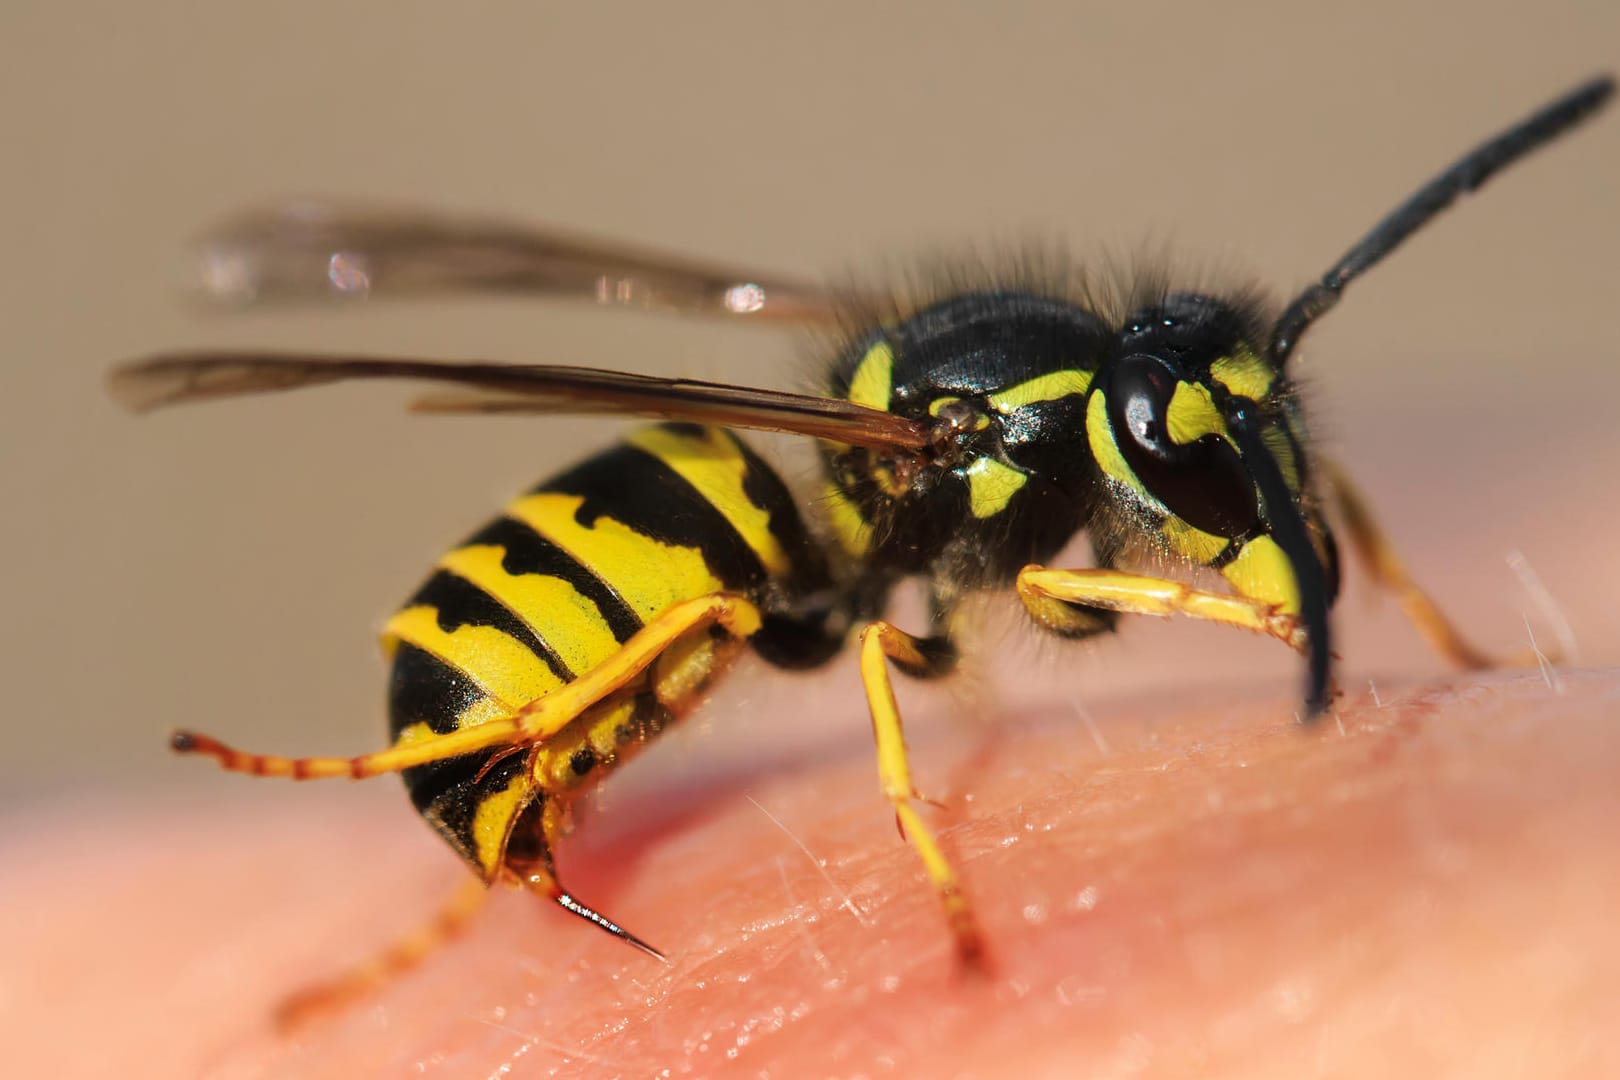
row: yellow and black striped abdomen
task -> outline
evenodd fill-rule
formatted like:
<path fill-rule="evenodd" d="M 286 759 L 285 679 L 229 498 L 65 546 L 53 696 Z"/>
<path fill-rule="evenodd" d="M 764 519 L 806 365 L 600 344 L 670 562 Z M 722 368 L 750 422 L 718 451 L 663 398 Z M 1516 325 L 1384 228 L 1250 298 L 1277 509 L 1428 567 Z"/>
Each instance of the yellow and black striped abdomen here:
<path fill-rule="evenodd" d="M 739 593 L 759 602 L 825 586 L 825 570 L 788 491 L 772 470 L 729 432 L 714 428 L 667 424 L 635 431 L 628 439 L 514 500 L 502 515 L 444 556 L 431 576 L 384 630 L 384 643 L 394 656 L 389 703 L 392 732 L 398 743 L 470 726 L 512 713 L 607 660 L 639 629 L 677 603 L 721 591 Z M 514 754 L 492 762 L 488 752 L 409 770 L 404 776 L 415 805 L 442 835 L 488 879 L 498 872 L 511 823 L 540 793 L 558 794 L 616 763 L 663 728 L 684 702 L 662 699 L 648 686 L 633 685 L 580 717 L 535 755 Z M 686 698 L 727 658 L 725 649 L 697 654 L 698 676 Z"/>

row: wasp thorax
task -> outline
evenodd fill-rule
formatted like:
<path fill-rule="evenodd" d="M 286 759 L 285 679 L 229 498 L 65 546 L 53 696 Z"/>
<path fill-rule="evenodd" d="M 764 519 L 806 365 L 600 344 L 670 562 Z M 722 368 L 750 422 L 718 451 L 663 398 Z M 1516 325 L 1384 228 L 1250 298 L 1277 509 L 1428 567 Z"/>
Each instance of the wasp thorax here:
<path fill-rule="evenodd" d="M 909 572 L 935 572 L 948 565 L 953 576 L 984 583 L 1007 581 L 1026 563 L 1051 557 L 1084 525 L 1098 489 L 1096 471 L 1085 444 L 1085 402 L 1094 374 L 1113 352 L 1116 333 L 1092 313 L 1069 301 L 1016 292 L 982 292 L 955 297 L 888 325 L 851 344 L 835 367 L 832 389 L 836 395 L 926 424 L 931 445 L 912 463 L 857 449 L 828 448 L 834 523 L 846 548 L 873 563 Z"/>

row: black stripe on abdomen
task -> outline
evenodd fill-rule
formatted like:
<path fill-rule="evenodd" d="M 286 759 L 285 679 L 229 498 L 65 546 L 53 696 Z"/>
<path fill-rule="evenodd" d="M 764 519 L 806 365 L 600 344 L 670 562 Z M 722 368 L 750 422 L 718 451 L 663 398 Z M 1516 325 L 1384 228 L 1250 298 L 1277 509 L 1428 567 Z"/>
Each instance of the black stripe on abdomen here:
<path fill-rule="evenodd" d="M 561 681 L 571 681 L 575 676 L 551 646 L 508 609 L 477 586 L 442 569 L 433 574 L 405 606 L 427 605 L 436 609 L 439 628 L 450 633 L 461 626 L 486 626 L 499 630 L 541 658 Z"/>
<path fill-rule="evenodd" d="M 492 749 L 405 769 L 401 776 L 412 803 L 436 831 L 476 869 L 478 862 L 472 823 L 483 797 L 504 790 L 528 760 L 521 753 L 495 764 L 481 779 L 475 780 L 497 751 Z M 389 714 L 393 735 L 422 722 L 439 735 L 455 730 L 457 717 L 487 697 L 469 678 L 425 651 L 405 642 L 396 647 L 389 689 Z"/>
<path fill-rule="evenodd" d="M 568 583 L 582 596 L 594 604 L 616 639 L 623 643 L 642 628 L 641 620 L 620 595 L 566 551 L 524 523 L 507 516 L 497 519 L 465 540 L 459 547 L 486 545 L 500 547 L 505 552 L 501 567 L 510 575 L 538 574 L 555 577 Z"/>
<path fill-rule="evenodd" d="M 740 590 L 756 588 L 765 581 L 765 571 L 757 555 L 721 512 L 701 496 L 663 461 L 637 448 L 621 445 L 594 457 L 535 489 L 534 494 L 565 494 L 583 498 L 575 520 L 589 528 L 604 516 L 661 543 L 698 550 L 711 573 L 729 588 Z"/>

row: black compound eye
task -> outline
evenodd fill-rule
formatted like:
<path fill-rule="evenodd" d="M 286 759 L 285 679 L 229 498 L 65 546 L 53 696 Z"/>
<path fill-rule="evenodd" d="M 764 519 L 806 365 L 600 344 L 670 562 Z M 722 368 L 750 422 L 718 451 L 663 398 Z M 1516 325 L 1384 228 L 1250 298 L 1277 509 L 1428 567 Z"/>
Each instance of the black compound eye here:
<path fill-rule="evenodd" d="M 1164 362 L 1155 357 L 1138 354 L 1120 360 L 1111 379 L 1108 392 L 1115 430 L 1126 434 L 1139 450 L 1162 460 L 1171 460 L 1175 449 L 1166 431 L 1166 414 L 1177 383 L 1177 378 Z"/>
<path fill-rule="evenodd" d="M 1236 451 L 1221 437 L 1207 434 L 1188 444 L 1178 444 L 1169 436 L 1167 414 L 1180 379 L 1166 362 L 1155 356 L 1136 354 L 1119 360 L 1105 390 L 1108 412 L 1120 451 L 1150 496 L 1161 502 L 1169 511 L 1197 529 L 1219 536 L 1238 536 L 1255 526 L 1260 515 L 1254 484 Z"/>

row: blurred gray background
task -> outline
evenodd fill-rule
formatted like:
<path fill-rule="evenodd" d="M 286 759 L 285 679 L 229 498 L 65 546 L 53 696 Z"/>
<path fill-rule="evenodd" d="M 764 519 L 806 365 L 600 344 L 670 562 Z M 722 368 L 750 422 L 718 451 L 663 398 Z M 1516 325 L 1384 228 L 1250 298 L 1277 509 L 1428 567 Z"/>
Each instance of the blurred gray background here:
<path fill-rule="evenodd" d="M 869 268 L 925 247 L 1051 236 L 1085 252 L 1165 249 L 1291 290 L 1321 270 L 1413 186 L 1474 141 L 1594 71 L 1617 66 L 1620 8 L 1609 0 L 1544 4 L 1032 4 L 600 5 L 347 3 L 59 5 L 33 0 L 1 13 L 0 484 L 4 730 L 0 800 L 67 788 L 212 782 L 164 753 L 166 729 L 190 725 L 266 749 L 352 753 L 379 743 L 382 674 L 372 634 L 443 548 L 492 513 L 508 495 L 612 436 L 609 421 L 411 420 L 403 387 L 344 388 L 131 418 L 112 406 L 100 382 L 112 361 L 179 346 L 252 345 L 575 363 L 785 386 L 803 379 L 792 340 L 760 329 L 511 301 L 441 301 L 298 313 L 206 315 L 180 303 L 182 242 L 222 212 L 288 195 L 326 194 L 499 214 L 807 274 Z M 1522 546 L 1598 656 L 1614 661 L 1620 579 L 1596 516 L 1619 457 L 1615 242 L 1620 241 L 1620 113 L 1614 113 L 1506 178 L 1359 284 L 1307 345 L 1326 441 L 1358 468 L 1400 538 L 1441 563 L 1445 598 L 1493 642 L 1513 642 L 1520 600 L 1501 557 Z M 1344 650 L 1362 664 L 1438 670 L 1408 637 L 1351 632 Z M 1167 680 L 1153 641 L 1212 641 L 1153 629 L 1131 635 L 1147 679 Z"/>

